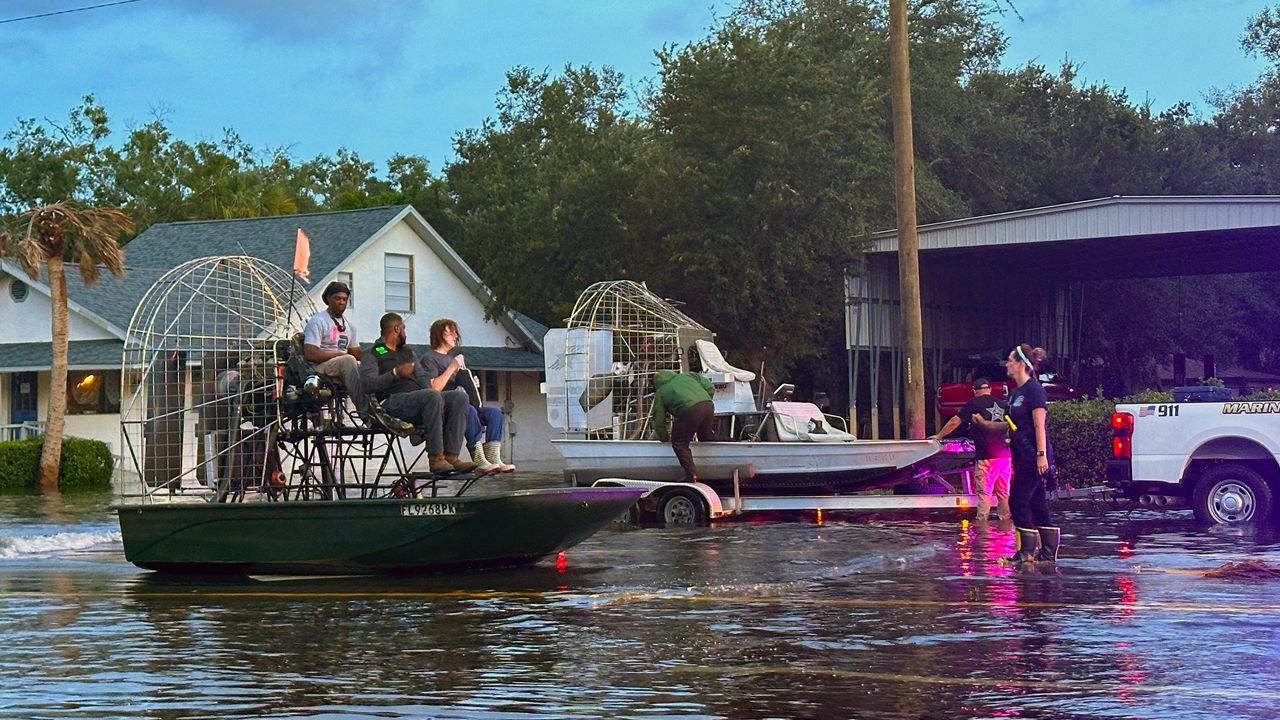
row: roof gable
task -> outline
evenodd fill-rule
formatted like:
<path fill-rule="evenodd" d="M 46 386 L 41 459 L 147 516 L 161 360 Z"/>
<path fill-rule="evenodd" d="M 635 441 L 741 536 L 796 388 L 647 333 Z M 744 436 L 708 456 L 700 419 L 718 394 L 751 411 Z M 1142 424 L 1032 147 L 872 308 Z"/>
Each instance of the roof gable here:
<path fill-rule="evenodd" d="M 117 336 L 123 338 L 135 310 L 141 302 L 146 292 L 164 272 L 157 270 L 140 270 L 128 269 L 124 278 L 118 278 L 108 272 L 103 272 L 99 281 L 91 287 L 86 287 L 76 265 L 66 264 L 65 269 L 69 311 L 77 314 Z M 0 270 L 14 276 L 45 296 L 50 297 L 48 282 L 47 267 L 42 265 L 40 279 L 33 280 L 19 267 L 11 261 L 0 259 Z"/>

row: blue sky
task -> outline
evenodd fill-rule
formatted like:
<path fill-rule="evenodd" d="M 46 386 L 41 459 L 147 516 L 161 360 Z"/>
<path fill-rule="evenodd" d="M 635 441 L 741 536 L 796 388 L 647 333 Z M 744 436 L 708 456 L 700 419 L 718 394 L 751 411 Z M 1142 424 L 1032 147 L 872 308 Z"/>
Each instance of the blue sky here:
<path fill-rule="evenodd" d="M 299 160 L 346 147 L 379 164 L 394 153 L 426 155 L 437 172 L 451 157 L 452 136 L 490 117 L 506 71 L 517 64 L 556 72 L 566 64 L 615 67 L 635 84 L 655 76 L 654 49 L 700 38 L 732 4 L 717 0 L 140 0 L 134 3 L 0 25 L 0 128 L 10 129 L 21 116 L 62 120 L 83 94 L 94 93 L 120 128 L 141 124 L 159 112 L 180 139 L 217 138 L 230 127 L 257 148 L 285 146 Z M 998 0 L 1008 9 L 998 19 L 1010 38 L 1004 64 L 1015 68 L 1031 60 L 1055 69 L 1065 57 L 1081 65 L 1081 78 L 1125 89 L 1135 101 L 1149 100 L 1157 110 L 1186 99 L 1208 112 L 1202 96 L 1211 89 L 1245 85 L 1261 73 L 1263 62 L 1248 58 L 1238 45 L 1247 19 L 1268 4 L 1259 0 Z M 109 0 L 0 0 L 0 20 L 102 3 Z"/>

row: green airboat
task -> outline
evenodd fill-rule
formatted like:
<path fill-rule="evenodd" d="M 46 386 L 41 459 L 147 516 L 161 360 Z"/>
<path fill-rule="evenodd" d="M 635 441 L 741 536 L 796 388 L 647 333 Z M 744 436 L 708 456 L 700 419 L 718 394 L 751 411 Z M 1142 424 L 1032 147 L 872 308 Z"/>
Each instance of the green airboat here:
<path fill-rule="evenodd" d="M 240 574 L 340 574 L 429 572 L 532 563 L 574 546 L 626 512 L 644 491 L 632 488 L 553 488 L 479 493 L 484 482 L 470 475 L 443 477 L 419 471 L 421 454 L 394 429 L 373 421 L 369 426 L 348 412 L 342 389 L 308 380 L 297 335 L 315 306 L 290 273 L 256 257 L 234 256 L 195 259 L 166 274 L 149 290 L 134 315 L 127 334 L 122 367 L 121 502 L 117 507 L 126 558 L 141 568 L 170 572 Z"/>

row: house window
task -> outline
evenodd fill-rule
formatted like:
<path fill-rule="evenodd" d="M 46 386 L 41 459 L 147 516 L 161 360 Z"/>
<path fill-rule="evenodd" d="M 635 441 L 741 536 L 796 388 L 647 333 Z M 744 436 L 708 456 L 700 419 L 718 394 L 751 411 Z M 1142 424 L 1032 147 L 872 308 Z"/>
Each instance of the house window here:
<path fill-rule="evenodd" d="M 353 274 L 349 272 L 338 272 L 336 275 L 335 280 L 344 284 L 349 288 L 350 292 L 349 291 L 348 307 L 354 307 L 355 294 L 354 289 Z"/>
<path fill-rule="evenodd" d="M 413 274 L 413 256 L 387 253 L 384 261 L 385 277 L 384 288 L 385 296 L 385 309 L 389 311 L 413 313 L 414 309 Z"/>
<path fill-rule="evenodd" d="M 482 372 L 481 385 L 482 383 L 482 396 L 484 401 L 500 401 L 499 382 L 498 371 L 486 370 Z"/>
<path fill-rule="evenodd" d="M 91 370 L 68 372 L 67 414 L 105 414 L 120 413 L 120 397 L 121 375 L 119 370 Z"/>

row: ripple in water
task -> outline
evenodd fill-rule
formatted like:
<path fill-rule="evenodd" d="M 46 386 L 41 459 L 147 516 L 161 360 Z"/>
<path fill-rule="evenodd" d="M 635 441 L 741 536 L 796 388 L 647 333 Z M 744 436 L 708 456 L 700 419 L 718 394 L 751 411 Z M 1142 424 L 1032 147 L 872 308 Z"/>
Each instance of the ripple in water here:
<path fill-rule="evenodd" d="M 113 544 L 121 541 L 120 531 L 103 530 L 95 532 L 83 532 L 73 531 L 21 536 L 0 536 L 0 560 L 8 560 L 57 555 L 79 552 L 100 546 Z"/>

